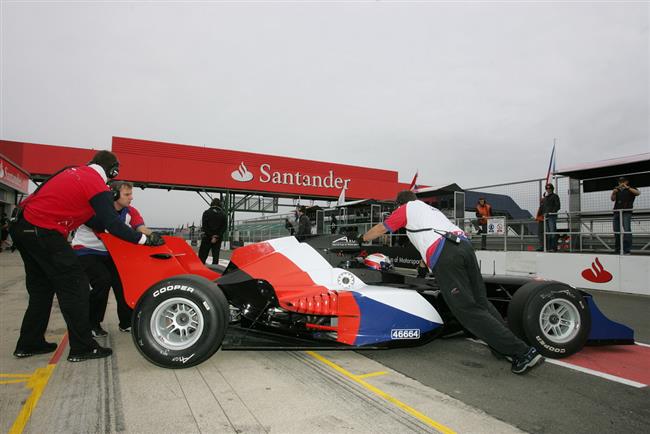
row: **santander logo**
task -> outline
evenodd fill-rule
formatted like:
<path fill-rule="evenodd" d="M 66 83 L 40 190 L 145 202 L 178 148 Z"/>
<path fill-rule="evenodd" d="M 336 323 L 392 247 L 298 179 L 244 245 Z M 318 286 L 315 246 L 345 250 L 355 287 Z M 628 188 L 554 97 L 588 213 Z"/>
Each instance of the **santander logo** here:
<path fill-rule="evenodd" d="M 612 280 L 613 277 L 611 273 L 605 269 L 597 257 L 596 257 L 594 262 L 592 262 L 591 268 L 587 268 L 583 270 L 581 274 L 583 278 L 591 282 L 596 283 L 606 283 Z"/>
<path fill-rule="evenodd" d="M 285 185 L 290 185 L 319 188 L 323 188 L 340 190 L 349 188 L 350 178 L 343 178 L 335 174 L 332 168 L 325 174 L 320 174 L 316 175 L 299 171 L 287 171 L 273 170 L 270 163 L 264 163 L 259 166 L 259 177 L 258 182 L 263 184 L 267 183 Z M 243 160 L 235 171 L 231 172 L 231 178 L 239 182 L 247 182 L 253 180 L 254 176 L 247 168 Z"/>
<path fill-rule="evenodd" d="M 231 173 L 231 177 L 235 180 L 241 182 L 247 182 L 252 180 L 253 178 L 253 174 L 249 171 L 248 170 L 245 165 L 242 161 L 237 170 L 236 170 Z"/>

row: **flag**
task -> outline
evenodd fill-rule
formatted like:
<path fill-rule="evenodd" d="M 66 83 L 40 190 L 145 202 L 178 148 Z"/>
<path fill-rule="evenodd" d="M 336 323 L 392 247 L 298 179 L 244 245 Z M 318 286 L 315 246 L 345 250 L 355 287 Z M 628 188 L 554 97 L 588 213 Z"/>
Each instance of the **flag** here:
<path fill-rule="evenodd" d="M 345 192 L 346 188 L 345 187 L 342 189 L 337 202 L 337 205 L 341 206 L 342 205 L 345 203 Z"/>
<path fill-rule="evenodd" d="M 416 171 L 416 173 L 413 178 L 410 184 L 409 189 L 410 190 L 415 190 L 417 189 L 417 185 L 416 183 L 418 175 L 418 171 Z"/>
<path fill-rule="evenodd" d="M 550 176 L 552 171 L 554 172 L 555 170 L 555 140 L 553 146 L 551 155 L 547 172 L 545 185 L 549 183 Z"/>

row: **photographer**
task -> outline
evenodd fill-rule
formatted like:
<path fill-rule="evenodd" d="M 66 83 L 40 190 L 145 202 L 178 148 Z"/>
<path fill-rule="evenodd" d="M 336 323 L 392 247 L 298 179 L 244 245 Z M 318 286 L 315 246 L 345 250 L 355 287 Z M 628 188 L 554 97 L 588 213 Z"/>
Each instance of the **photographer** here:
<path fill-rule="evenodd" d="M 620 239 L 621 225 L 624 233 L 623 240 L 623 254 L 626 255 L 630 254 L 632 243 L 631 223 L 633 203 L 636 197 L 640 195 L 640 191 L 630 186 L 628 178 L 622 175 L 618 180 L 618 186 L 612 190 L 611 199 L 614 203 L 613 228 L 615 235 L 615 250 L 616 254 L 620 254 L 621 250 L 621 241 Z"/>

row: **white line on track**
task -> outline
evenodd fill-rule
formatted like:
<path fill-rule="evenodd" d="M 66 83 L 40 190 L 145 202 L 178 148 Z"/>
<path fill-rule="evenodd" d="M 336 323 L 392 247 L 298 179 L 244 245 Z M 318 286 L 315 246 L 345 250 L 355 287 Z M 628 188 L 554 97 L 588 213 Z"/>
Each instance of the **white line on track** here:
<path fill-rule="evenodd" d="M 583 367 L 555 359 L 546 358 L 546 362 L 552 364 L 592 375 L 623 384 L 637 388 L 643 388 L 648 386 L 648 385 L 630 380 L 620 377 Z M 484 345 L 488 345 L 481 340 L 470 338 L 466 338 L 466 340 Z M 640 345 L 650 347 L 650 345 L 636 343 Z"/>
<path fill-rule="evenodd" d="M 638 345 L 646 347 L 650 347 L 650 344 L 643 343 L 639 342 L 635 342 L 636 345 Z"/>
<path fill-rule="evenodd" d="M 552 364 L 565 367 L 570 369 L 589 374 L 600 377 L 605 379 L 623 384 L 637 388 L 643 388 L 648 386 L 642 383 L 637 382 L 609 374 L 575 365 L 555 359 L 551 359 L 547 358 L 545 362 Z"/>

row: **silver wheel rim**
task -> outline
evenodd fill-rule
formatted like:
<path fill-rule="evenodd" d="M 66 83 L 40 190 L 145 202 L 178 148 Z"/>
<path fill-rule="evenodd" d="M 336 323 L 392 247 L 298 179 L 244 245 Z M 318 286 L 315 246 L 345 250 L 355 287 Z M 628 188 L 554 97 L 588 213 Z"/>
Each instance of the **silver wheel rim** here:
<path fill-rule="evenodd" d="M 196 303 L 184 298 L 176 297 L 167 300 L 160 304 L 155 310 L 151 318 L 150 325 L 151 334 L 156 342 L 160 345 L 170 350 L 184 350 L 194 345 L 201 336 L 204 326 L 205 321 L 202 312 Z"/>
<path fill-rule="evenodd" d="M 577 308 L 571 302 L 561 298 L 557 298 L 546 303 L 542 308 L 540 313 L 539 322 L 542 332 L 547 339 L 555 343 L 565 343 L 571 341 L 578 334 L 580 327 L 580 316 Z"/>

